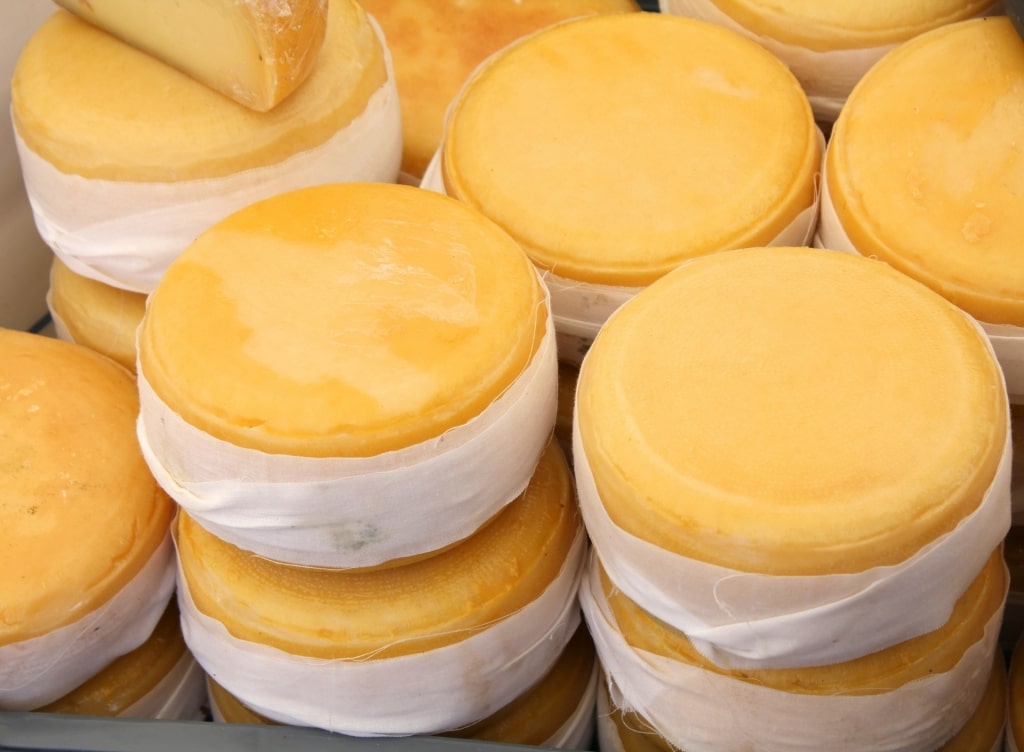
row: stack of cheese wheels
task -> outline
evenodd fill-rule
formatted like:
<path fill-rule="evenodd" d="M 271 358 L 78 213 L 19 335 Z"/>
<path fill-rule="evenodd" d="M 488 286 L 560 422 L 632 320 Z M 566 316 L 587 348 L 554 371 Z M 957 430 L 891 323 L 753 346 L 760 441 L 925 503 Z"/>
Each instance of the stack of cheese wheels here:
<path fill-rule="evenodd" d="M 586 15 L 640 11 L 635 0 L 566 0 L 524 3 L 520 0 L 405 0 L 399 3 L 392 0 L 362 0 L 362 5 L 380 23 L 392 54 L 402 116 L 403 151 L 400 181 L 419 185 L 428 164 L 441 142 L 447 108 L 471 73 L 488 56 L 532 32 L 570 18 Z"/>
<path fill-rule="evenodd" d="M 4 470 L 0 475 L 0 525 L 5 541 L 0 550 L 0 593 L 0 709 L 29 711 L 54 701 L 83 684 L 114 660 L 148 640 L 172 596 L 175 578 L 170 529 L 173 504 L 154 480 L 141 455 L 134 431 L 139 399 L 132 375 L 114 362 L 83 347 L 39 335 L 0 329 L 0 454 Z"/>
<path fill-rule="evenodd" d="M 172 598 L 148 640 L 136 649 L 116 659 L 87 681 L 64 696 L 37 710 L 42 712 L 96 716 L 169 720 L 205 720 L 208 702 L 205 675 L 184 642 L 176 600 Z"/>
<path fill-rule="evenodd" d="M 819 121 L 831 124 L 841 111 L 850 92 L 864 74 L 887 52 L 918 35 L 947 24 L 999 12 L 1001 3 L 990 0 L 854 0 L 823 2 L 812 0 L 660 0 L 659 7 L 663 13 L 695 18 L 720 25 L 757 41 L 787 64 L 804 86 Z"/>
<path fill-rule="evenodd" d="M 288 192 L 245 208 L 203 233 L 170 267 L 150 297 L 139 335 L 140 441 L 154 474 L 184 511 L 178 531 L 186 640 L 209 675 L 255 710 L 275 720 L 354 734 L 434 733 L 484 718 L 523 691 L 550 667 L 580 619 L 575 597 L 585 540 L 564 458 L 552 443 L 558 364 L 546 292 L 532 263 L 510 237 L 485 217 L 453 199 L 409 186 L 349 182 Z"/>
<path fill-rule="evenodd" d="M 617 706 L 640 714 L 679 749 L 734 750 L 752 743 L 762 750 L 935 750 L 956 733 L 979 705 L 997 645 L 1008 580 L 1000 546 L 1010 523 L 1008 406 L 1001 371 L 984 334 L 974 321 L 939 295 L 879 261 L 812 248 L 752 248 L 693 259 L 637 295 L 609 320 L 582 364 L 576 398 L 574 456 L 579 500 L 596 555 L 580 595 Z"/>
<path fill-rule="evenodd" d="M 439 735 L 481 741 L 538 746 L 559 749 L 591 749 L 595 734 L 599 669 L 592 641 L 585 626 L 581 624 L 555 664 L 535 685 L 490 716 L 460 729 Z M 214 681 L 208 680 L 211 711 L 215 721 L 248 724 L 274 724 L 271 720 L 255 712 Z"/>
<path fill-rule="evenodd" d="M 83 345 L 108 357 L 134 372 L 137 358 L 136 345 L 136 333 L 145 311 L 146 294 L 112 286 L 73 271 L 57 257 L 53 258 L 50 273 L 50 283 L 46 298 L 56 336 L 63 340 Z"/>
<path fill-rule="evenodd" d="M 168 265 L 201 231 L 239 208 L 282 191 L 328 182 L 368 180 L 392 181 L 397 177 L 401 148 L 400 113 L 389 57 L 381 33 L 355 0 L 330 0 L 323 43 L 312 70 L 296 91 L 267 112 L 255 112 L 62 8 L 40 27 L 21 52 L 12 80 L 12 116 L 24 180 L 40 235 L 70 270 L 119 288 L 148 294 Z"/>
<path fill-rule="evenodd" d="M 860 81 L 836 125 L 828 149 L 818 245 L 880 259 L 946 297 L 977 320 L 987 333 L 1003 368 L 1011 403 L 1024 403 L 1024 261 L 1018 247 L 1024 228 L 1021 197 L 1024 186 L 1024 162 L 1019 143 L 1019 111 L 1024 105 L 1024 47 L 1010 20 L 1004 16 L 951 24 L 920 36 L 886 56 Z M 1017 503 L 1016 518 L 1024 512 L 1024 497 Z"/>
<path fill-rule="evenodd" d="M 527 489 L 473 536 L 437 554 L 390 566 L 359 570 L 305 567 L 272 561 L 234 546 L 210 534 L 185 513 L 176 527 L 180 566 L 179 587 L 186 641 L 210 677 L 246 706 L 266 718 L 289 724 L 313 726 L 356 736 L 432 734 L 458 729 L 492 715 L 540 681 L 556 662 L 581 622 L 576 596 L 586 539 L 566 462 L 556 443 L 550 442 Z M 410 495 L 410 507 L 423 501 Z"/>

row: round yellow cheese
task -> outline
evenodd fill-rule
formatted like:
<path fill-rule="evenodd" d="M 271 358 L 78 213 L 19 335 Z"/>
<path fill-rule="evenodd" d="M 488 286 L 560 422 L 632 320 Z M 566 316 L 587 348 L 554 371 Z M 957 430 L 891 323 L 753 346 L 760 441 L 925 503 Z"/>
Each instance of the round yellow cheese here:
<path fill-rule="evenodd" d="M 798 668 L 727 670 L 708 660 L 698 652 L 683 633 L 646 612 L 611 584 L 603 570 L 601 574 L 602 587 L 623 637 L 633 647 L 733 679 L 794 694 L 861 696 L 891 692 L 915 680 L 951 670 L 961 659 L 967 649 L 981 640 L 987 624 L 1002 606 L 1005 593 L 1006 579 L 1001 550 L 997 548 L 976 578 L 957 602 L 946 624 L 936 630 L 853 660 L 830 665 Z"/>
<path fill-rule="evenodd" d="M 559 0 L 555 2 L 526 2 L 515 0 L 362 0 L 362 5 L 381 25 L 393 58 L 395 77 L 401 105 L 403 144 L 402 171 L 416 178 L 422 177 L 430 160 L 441 142 L 447 107 L 457 94 L 464 81 L 486 57 L 525 35 L 563 20 L 590 14 L 639 11 L 636 0 Z"/>
<path fill-rule="evenodd" d="M 180 617 L 176 600 L 172 598 L 149 638 L 139 647 L 115 660 L 73 691 L 38 710 L 42 712 L 112 717 L 119 716 L 152 691 L 188 653 L 180 627 Z"/>
<path fill-rule="evenodd" d="M 136 332 L 145 312 L 146 294 L 117 288 L 84 276 L 71 270 L 56 256 L 51 266 L 49 296 L 49 306 L 53 315 L 59 318 L 73 342 L 85 346 L 111 358 L 134 373 L 136 366 Z"/>
<path fill-rule="evenodd" d="M 758 45 L 733 32 L 702 22 L 652 12 L 594 16 L 557 25 L 505 49 L 475 73 L 453 106 L 445 133 L 441 165 L 446 192 L 483 212 L 515 237 L 538 266 L 567 279 L 599 284 L 637 286 L 649 284 L 686 259 L 730 248 L 769 244 L 813 199 L 820 158 L 816 128 L 809 104 L 798 81 L 780 61 Z"/>
<path fill-rule="evenodd" d="M 202 430 L 239 446 L 301 456 L 370 456 L 435 437 L 477 415 L 520 375 L 539 346 L 546 324 L 547 309 L 542 286 L 531 263 L 514 241 L 488 220 L 451 198 L 417 188 L 387 184 L 334 184 L 279 195 L 241 210 L 201 235 L 168 269 L 150 298 L 139 336 L 139 367 L 155 391 L 171 409 Z"/>
<path fill-rule="evenodd" d="M 214 538 L 185 513 L 178 515 L 178 543 L 181 567 L 191 597 L 198 610 L 222 623 L 235 638 L 279 648 L 287 653 L 320 658 L 397 657 L 458 643 L 534 601 L 555 578 L 569 554 L 580 523 L 569 472 L 558 445 L 550 442 L 527 489 L 473 536 L 438 554 L 398 566 L 359 570 L 342 570 L 296 566 L 271 561 Z"/>
<path fill-rule="evenodd" d="M 1024 326 L 1024 261 L 1018 249 L 1024 229 L 1024 159 L 1020 137 L 1020 114 L 1024 104 L 1024 47 L 1008 17 L 993 17 L 949 25 L 918 37 L 889 54 L 866 75 L 852 93 L 834 128 L 827 155 L 828 189 L 841 225 L 860 254 L 877 257 L 935 290 L 983 322 Z"/>
<path fill-rule="evenodd" d="M 883 263 L 849 254 L 805 248 L 754 248 L 717 254 L 688 262 L 632 299 L 605 325 L 583 364 L 577 386 L 577 418 L 583 446 L 604 508 L 618 527 L 676 554 L 742 571 L 784 575 L 811 575 L 859 571 L 903 561 L 976 510 L 997 469 L 1007 437 L 1008 408 L 999 367 L 978 327 L 949 302 Z"/>
<path fill-rule="evenodd" d="M 253 111 L 66 11 L 58 10 L 33 36 L 21 52 L 11 81 L 12 115 L 16 131 L 30 149 L 63 172 L 96 179 L 148 182 L 167 182 L 218 177 L 282 161 L 289 156 L 320 145 L 362 113 L 372 94 L 386 82 L 385 52 L 364 11 L 355 0 L 330 0 L 325 41 L 314 67 L 301 87 L 269 112 Z"/>
<path fill-rule="evenodd" d="M 897 44 L 942 25 L 970 18 L 993 5 L 993 0 L 854 0 L 845 2 L 812 0 L 712 0 L 717 7 L 747 29 L 759 35 L 816 50 L 851 49 Z"/>
<path fill-rule="evenodd" d="M 139 402 L 133 376 L 118 364 L 86 348 L 39 335 L 0 329 L 0 444 L 3 448 L 0 478 L 0 592 L 0 647 L 40 636 L 77 621 L 101 607 L 131 581 L 167 537 L 173 503 L 157 485 L 143 459 L 134 431 Z"/>

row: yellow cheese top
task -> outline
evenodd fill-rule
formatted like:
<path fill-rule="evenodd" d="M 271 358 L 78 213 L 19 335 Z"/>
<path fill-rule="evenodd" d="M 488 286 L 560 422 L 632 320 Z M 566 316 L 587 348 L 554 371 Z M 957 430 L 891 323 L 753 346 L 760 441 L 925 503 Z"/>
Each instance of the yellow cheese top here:
<path fill-rule="evenodd" d="M 141 646 L 117 658 L 73 691 L 36 711 L 54 713 L 117 717 L 156 688 L 159 682 L 166 678 L 179 661 L 188 654 L 180 626 L 180 617 L 176 600 L 172 598 L 149 638 Z"/>
<path fill-rule="evenodd" d="M 942 25 L 970 18 L 995 4 L 992 0 L 850 0 L 844 2 L 813 0 L 711 0 L 717 7 L 744 27 L 759 35 L 816 50 L 851 49 L 897 44 Z"/>
<path fill-rule="evenodd" d="M 199 611 L 223 623 L 230 633 L 240 639 L 273 646 L 292 654 L 323 658 L 386 658 L 423 652 L 460 642 L 535 600 L 560 571 L 581 525 L 568 467 L 557 445 L 550 442 L 527 489 L 473 536 L 441 553 L 404 565 L 364 570 L 345 570 L 305 567 L 273 562 L 214 538 L 183 512 L 179 515 L 177 530 L 180 561 L 189 592 Z"/>
<path fill-rule="evenodd" d="M 225 176 L 249 168 L 272 164 L 322 143 L 362 113 L 371 95 L 387 80 L 384 52 L 363 9 L 353 0 L 330 0 L 326 39 L 315 66 L 301 88 L 268 113 L 255 112 L 62 9 L 40 27 L 20 53 L 11 83 L 12 113 L 15 128 L 29 148 L 63 172 L 107 180 L 168 182 Z"/>
<path fill-rule="evenodd" d="M 526 255 L 494 224 L 449 197 L 417 188 L 387 184 L 335 184 L 283 194 L 248 207 L 207 230 L 172 263 L 150 298 L 139 336 L 141 370 L 163 402 L 198 428 L 240 446 L 302 456 L 370 456 L 426 440 L 479 414 L 527 367 L 542 338 L 548 314 L 542 286 Z"/>
<path fill-rule="evenodd" d="M 53 259 L 50 276 L 49 303 L 52 312 L 62 320 L 74 342 L 106 355 L 134 373 L 136 366 L 136 332 L 144 314 L 147 296 L 141 293 L 120 289 L 78 274 L 70 269 L 57 258 Z"/>
<path fill-rule="evenodd" d="M 114 362 L 86 348 L 38 335 L 0 329 L 0 444 L 3 448 L 0 477 L 0 594 L 0 646 L 39 636 L 78 620 L 103 605 L 136 575 L 167 535 L 173 505 L 153 479 L 139 449 L 135 429 L 138 401 L 135 382 L 130 373 Z"/>
<path fill-rule="evenodd" d="M 362 5 L 382 26 L 392 55 L 402 114 L 403 151 L 402 170 L 420 179 L 441 142 L 446 110 L 465 80 L 486 57 L 527 34 L 566 19 L 590 14 L 639 11 L 636 0 L 559 0 L 555 2 L 524 2 L 515 0 L 362 0 Z"/>
<path fill-rule="evenodd" d="M 475 74 L 453 107 L 444 138 L 442 170 L 447 192 L 484 212 L 518 240 L 537 265 L 566 278 L 600 284 L 639 286 L 649 284 L 684 260 L 724 249 L 769 244 L 812 200 L 820 156 L 812 110 L 797 80 L 781 62 L 757 44 L 727 30 L 699 21 L 656 13 L 629 13 L 591 17 L 554 26 L 507 48 Z"/>
<path fill-rule="evenodd" d="M 304 82 L 317 58 L 324 40 L 327 17 L 327 0 L 213 0 L 145 0 L 55 0 L 58 4 L 137 48 L 149 53 L 245 106 L 260 111 L 271 109 Z"/>
<path fill-rule="evenodd" d="M 1000 369 L 983 336 L 967 316 L 939 296 L 885 264 L 850 254 L 803 248 L 758 248 L 721 253 L 688 262 L 626 303 L 603 328 L 583 364 L 577 386 L 577 416 L 583 444 L 604 507 L 616 525 L 668 551 L 742 571 L 798 575 L 852 572 L 903 561 L 975 510 L 995 474 L 1007 434 L 1008 409 Z"/>
<path fill-rule="evenodd" d="M 837 664 L 799 668 L 765 669 L 725 669 L 704 658 L 682 633 L 643 610 L 612 585 L 602 569 L 602 586 L 622 635 L 630 645 L 723 676 L 791 693 L 828 696 L 879 694 L 895 690 L 915 680 L 951 670 L 962 658 L 966 649 L 982 640 L 987 622 L 1002 608 L 1005 592 L 1006 578 L 1000 549 L 996 549 L 973 582 L 957 602 L 948 621 L 938 629 L 865 656 Z"/>
<path fill-rule="evenodd" d="M 932 288 L 983 322 L 1024 326 L 1024 257 L 1020 252 L 1020 239 L 1024 233 L 1024 158 L 1020 136 L 1021 112 L 1024 108 L 1024 47 L 1007 16 L 956 23 L 922 36 L 890 53 L 866 75 L 851 95 L 834 128 L 827 158 L 828 186 L 839 219 L 856 248 L 865 255 L 876 256 Z"/>

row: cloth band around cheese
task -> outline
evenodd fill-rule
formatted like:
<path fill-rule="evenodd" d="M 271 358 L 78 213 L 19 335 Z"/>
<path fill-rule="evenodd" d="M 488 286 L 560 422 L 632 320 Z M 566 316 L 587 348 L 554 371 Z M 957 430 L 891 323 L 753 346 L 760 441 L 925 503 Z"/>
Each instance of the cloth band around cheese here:
<path fill-rule="evenodd" d="M 860 49 L 844 49 L 817 51 L 760 35 L 741 25 L 719 9 L 712 0 L 659 0 L 659 12 L 700 19 L 730 29 L 756 41 L 784 61 L 805 88 L 815 116 L 819 121 L 830 122 L 835 120 L 853 87 L 874 63 L 898 45 L 893 44 Z M 999 12 L 999 4 L 995 3 L 978 16 L 987 16 Z"/>
<path fill-rule="evenodd" d="M 216 681 L 254 711 L 280 723 L 321 728 L 354 736 L 383 736 L 440 733 L 485 718 L 523 693 L 554 664 L 581 622 L 577 596 L 587 544 L 585 531 L 581 523 L 572 546 L 554 581 L 529 605 L 482 631 L 444 648 L 393 658 L 375 660 L 371 654 L 357 660 L 327 660 L 289 654 L 277 648 L 235 638 L 222 623 L 200 612 L 191 600 L 186 579 L 179 565 L 178 592 L 184 638 L 198 661 Z"/>
<path fill-rule="evenodd" d="M 469 536 L 527 487 L 554 424 L 557 398 L 557 362 L 553 324 L 548 316 L 547 331 L 526 370 L 478 416 L 432 440 L 368 458 L 320 458 L 273 455 L 225 442 L 185 422 L 153 392 L 139 366 L 140 413 L 137 432 L 144 456 L 160 486 L 201 525 L 225 541 L 275 560 L 305 565 L 344 568 L 366 567 L 439 549 Z"/>
<path fill-rule="evenodd" d="M 939 628 L 948 620 L 951 610 L 1010 528 L 1009 488 L 1012 447 L 1009 431 L 997 473 L 977 509 L 952 530 L 897 566 L 878 567 L 859 573 L 812 576 L 779 576 L 742 572 L 684 557 L 644 541 L 614 525 L 599 497 L 574 416 L 573 453 L 579 505 L 593 543 L 612 581 L 639 606 L 686 634 L 700 653 L 719 666 L 730 668 L 792 668 L 831 664 L 856 658 Z M 907 596 L 913 596 L 914 608 L 906 609 Z"/>
<path fill-rule="evenodd" d="M 895 690 L 871 695 L 827 695 L 790 693 L 732 678 L 631 647 L 618 629 L 598 578 L 598 568 L 591 563 L 580 587 L 580 601 L 601 660 L 609 677 L 611 700 L 618 707 L 639 713 L 680 749 L 701 749 L 708 739 L 714 739 L 721 749 L 743 749 L 756 739 L 758 749 L 767 752 L 796 752 L 827 749 L 836 752 L 879 752 L 883 750 L 938 749 L 949 738 L 948 728 L 959 728 L 971 717 L 987 687 L 1003 609 L 997 609 L 985 627 L 983 639 L 969 647 L 951 671 L 912 681 Z M 935 713 L 937 698 L 944 698 L 944 713 Z"/>
<path fill-rule="evenodd" d="M 623 304 L 640 292 L 643 288 L 597 284 L 564 278 L 548 270 L 540 270 L 541 277 L 550 295 L 552 315 L 555 323 L 559 360 L 578 366 L 606 320 Z M 813 203 L 795 216 L 788 226 L 766 245 L 775 247 L 810 245 L 817 231 L 820 191 L 816 189 Z M 444 146 L 442 142 L 427 167 L 419 187 L 446 195 L 440 165 Z M 822 155 L 824 155 L 825 137 L 819 128 L 817 132 Z"/>
<path fill-rule="evenodd" d="M 979 321 L 979 324 L 985 332 L 1003 372 L 1009 399 L 1012 404 L 1024 404 L 1024 328 L 1011 325 L 995 324 Z M 828 188 L 827 176 L 823 168 L 821 207 L 818 228 L 814 241 L 815 247 L 855 254 L 860 254 L 844 229 L 832 202 Z M 1014 515 L 1024 514 L 1024 498 L 1020 498 L 1014 505 Z"/>
<path fill-rule="evenodd" d="M 78 621 L 38 637 L 0 647 L 0 708 L 8 710 L 32 710 L 50 703 L 67 694 L 98 672 L 114 659 L 136 648 L 147 640 L 161 617 L 173 593 L 175 585 L 174 550 L 169 532 L 144 566 L 123 589 L 107 602 Z"/>
<path fill-rule="evenodd" d="M 385 84 L 373 94 L 362 113 L 323 144 L 295 154 L 278 163 L 217 178 L 160 183 L 145 183 L 92 179 L 62 172 L 30 150 L 15 132 L 15 140 L 28 196 L 39 233 L 45 242 L 72 271 L 112 286 L 143 293 L 151 292 L 169 264 L 204 230 L 241 208 L 274 195 L 310 185 L 337 182 L 395 182 L 401 158 L 401 128 L 398 96 L 390 56 L 385 47 L 385 58 L 388 74 Z M 382 32 L 374 21 L 372 26 L 383 44 Z"/>

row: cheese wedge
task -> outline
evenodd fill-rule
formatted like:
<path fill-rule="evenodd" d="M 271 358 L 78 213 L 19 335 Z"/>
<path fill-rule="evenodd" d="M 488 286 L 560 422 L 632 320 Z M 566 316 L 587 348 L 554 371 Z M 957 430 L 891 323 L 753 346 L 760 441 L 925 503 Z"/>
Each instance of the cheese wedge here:
<path fill-rule="evenodd" d="M 42 336 L 0 329 L 0 438 L 4 470 L 0 475 L 0 524 L 5 541 L 0 550 L 0 647 L 42 635 L 79 620 L 103 606 L 139 572 L 167 537 L 173 503 L 157 485 L 142 458 L 135 432 L 138 400 L 135 382 L 130 373 L 109 359 L 86 348 Z"/>
<path fill-rule="evenodd" d="M 415 182 L 422 178 L 428 163 L 441 142 L 446 110 L 469 75 L 488 56 L 518 39 L 542 28 L 567 19 L 590 14 L 639 11 L 636 0 L 561 0 L 557 2 L 524 2 L 517 0 L 363 0 L 362 5 L 380 23 L 392 54 L 402 113 L 403 154 L 401 170 Z"/>
<path fill-rule="evenodd" d="M 538 349 L 548 319 L 543 289 L 532 265 L 514 241 L 488 220 L 450 198 L 409 186 L 378 184 L 335 184 L 286 193 L 248 207 L 209 229 L 172 264 L 150 298 L 139 336 L 139 367 L 165 404 L 193 426 L 238 446 L 300 456 L 371 456 L 433 438 L 479 414 L 520 375 Z"/>
<path fill-rule="evenodd" d="M 55 0 L 58 4 L 89 22 L 251 109 L 263 112 L 273 108 L 304 82 L 316 61 L 324 40 L 327 18 L 327 0 L 286 0 L 275 2 L 256 0 L 149 0 L 143 4 L 128 0 Z"/>
<path fill-rule="evenodd" d="M 903 561 L 978 508 L 1004 454 L 1009 409 L 999 367 L 983 334 L 969 318 L 943 298 L 885 264 L 850 254 L 804 248 L 755 248 L 716 254 L 689 262 L 634 297 L 607 322 L 583 364 L 577 386 L 577 430 L 603 506 L 617 527 L 670 552 L 741 571 L 783 575 L 810 575 L 855 572 Z"/>
<path fill-rule="evenodd" d="M 1024 193 L 1024 157 L 1020 151 L 1019 114 L 1024 104 L 1024 47 L 1010 20 L 1004 16 L 952 24 L 920 36 L 889 54 L 862 79 L 835 125 L 827 155 L 828 191 L 840 224 L 859 253 L 878 258 L 932 288 L 982 322 L 1024 326 L 1024 262 L 1019 251 L 1019 239 L 1024 231 L 1021 197 Z"/>
<path fill-rule="evenodd" d="M 114 287 L 74 272 L 58 258 L 54 258 L 51 268 L 48 305 L 61 337 L 94 350 L 112 359 L 134 373 L 136 366 L 136 333 L 145 311 L 146 295 Z"/>
<path fill-rule="evenodd" d="M 446 192 L 486 214 L 511 234 L 540 268 L 573 281 L 630 287 L 648 285 L 686 259 L 730 248 L 769 244 L 813 203 L 820 154 L 818 135 L 807 99 L 795 77 L 770 53 L 740 35 L 706 23 L 661 14 L 629 13 L 594 16 L 553 26 L 507 48 L 478 69 L 451 108 L 440 163 Z"/>
<path fill-rule="evenodd" d="M 181 571 L 196 609 L 222 623 L 235 638 L 275 647 L 292 655 L 322 658 L 393 657 L 419 653 L 460 642 L 535 600 L 558 573 L 570 554 L 580 523 L 569 472 L 558 446 L 550 442 L 526 491 L 469 539 L 438 554 L 404 565 L 368 570 L 342 570 L 302 567 L 275 562 L 230 545 L 208 533 L 186 514 L 179 514 L 177 526 Z M 230 677 L 223 676 L 221 682 L 230 687 Z"/>
<path fill-rule="evenodd" d="M 168 182 L 225 176 L 247 169 L 273 164 L 323 143 L 363 112 L 371 96 L 387 81 L 386 53 L 365 12 L 354 0 L 331 0 L 323 48 L 301 89 L 264 114 L 241 105 L 68 12 L 61 9 L 38 29 L 21 52 L 11 82 L 12 114 L 16 132 L 30 150 L 64 173 L 115 181 Z M 122 3 L 150 10 L 150 3 Z M 198 30 L 186 34 L 205 39 Z"/>
<path fill-rule="evenodd" d="M 713 4 L 745 28 L 758 35 L 805 47 L 812 50 L 853 49 L 898 44 L 915 36 L 943 25 L 967 19 L 993 6 L 992 0 L 917 0 L 894 2 L 890 0 L 853 0 L 823 3 L 815 0 L 713 0 Z"/>

